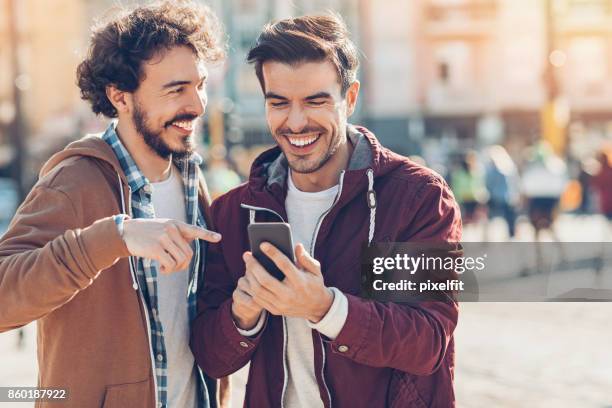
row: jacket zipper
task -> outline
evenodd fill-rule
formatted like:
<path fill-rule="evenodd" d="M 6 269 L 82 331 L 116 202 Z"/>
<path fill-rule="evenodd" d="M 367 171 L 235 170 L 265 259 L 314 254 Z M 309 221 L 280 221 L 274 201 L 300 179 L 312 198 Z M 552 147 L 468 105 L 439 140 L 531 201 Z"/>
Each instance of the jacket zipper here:
<path fill-rule="evenodd" d="M 282 317 L 283 329 L 283 349 L 282 353 L 283 365 L 283 386 L 281 394 L 281 408 L 285 407 L 284 406 L 284 397 L 286 390 L 288 382 L 288 371 L 286 354 L 287 340 L 287 334 L 286 321 L 284 316 Z M 268 208 L 253 206 L 241 203 L 241 207 L 247 209 L 255 211 L 261 211 L 268 212 L 278 217 L 282 222 L 286 222 L 284 218 L 277 212 Z"/>
<path fill-rule="evenodd" d="M 314 257 L 314 245 L 323 220 L 326 216 L 333 208 L 338 201 L 342 191 L 345 169 L 340 174 L 338 191 L 332 205 L 320 216 L 311 241 L 309 254 Z M 281 395 L 281 407 L 284 407 L 284 397 L 286 390 L 288 377 L 287 373 L 288 371 L 286 357 L 287 336 L 286 321 L 284 316 L 283 318 L 283 367 L 284 373 L 283 387 Z M 328 397 L 329 403 L 331 408 L 331 395 L 328 387 L 325 381 L 324 373 L 326 356 L 325 355 L 324 345 L 320 334 L 318 334 L 319 339 L 323 356 L 323 360 L 321 372 L 321 377 Z M 282 216 L 275 211 L 267 208 L 241 204 L 242 208 L 258 211 L 264 211 L 269 212 L 275 215 L 284 222 L 286 222 Z"/>
<path fill-rule="evenodd" d="M 247 209 L 257 211 L 263 211 L 268 212 L 273 214 L 286 223 L 285 219 L 277 212 L 273 210 L 267 208 L 254 206 L 246 204 L 241 203 L 241 207 Z"/>
<path fill-rule="evenodd" d="M 287 355 L 286 351 L 288 339 L 286 323 L 286 319 L 283 315 L 282 319 L 283 325 L 283 386 L 281 394 L 281 408 L 284 408 L 284 397 L 288 383 L 288 376 Z"/>
<path fill-rule="evenodd" d="M 312 236 L 309 251 L 310 255 L 314 257 L 314 249 L 316 242 L 316 238 L 319 232 L 321 226 L 324 219 L 329 213 L 337 203 L 341 194 L 343 185 L 343 181 L 345 170 L 342 170 L 340 175 L 339 182 L 339 188 L 335 198 L 331 206 L 320 216 L 315 229 Z"/>
<path fill-rule="evenodd" d="M 345 170 L 342 170 L 339 180 L 339 188 L 335 198 L 331 206 L 320 216 L 316 227 L 311 240 L 310 247 L 310 254 L 314 259 L 314 254 L 316 243 L 316 239 L 323 221 L 337 203 L 341 195 L 343 186 L 343 179 L 345 174 Z M 323 358 L 321 372 L 321 378 L 327 394 L 329 402 L 329 407 L 331 408 L 332 405 L 331 394 L 327 385 L 325 381 L 324 371 L 325 369 L 326 357 L 323 340 L 319 332 L 317 334 L 320 342 L 322 353 Z"/>
<path fill-rule="evenodd" d="M 138 288 L 138 292 L 140 301 L 143 309 L 146 321 L 146 325 L 149 349 L 149 356 L 151 360 L 151 365 L 153 377 L 154 389 L 154 400 L 155 404 L 154 407 L 157 408 L 159 404 L 158 398 L 158 394 L 156 370 L 155 359 L 153 355 L 152 344 L 152 338 L 150 324 L 150 320 L 146 304 L 140 288 Z M 128 184 L 128 198 L 127 196 L 129 213 L 130 217 L 134 217 L 133 216 L 131 205 L 131 201 L 132 191 L 130 186 Z M 131 255 L 128 260 L 130 268 L 134 268 L 133 262 L 133 258 Z"/>
<path fill-rule="evenodd" d="M 198 270 L 199 272 L 200 254 L 201 247 L 198 240 L 196 240 L 194 246 L 196 250 L 194 256 L 194 264 L 193 272 L 190 276 L 188 284 L 187 301 L 191 291 L 195 294 L 197 291 L 197 287 L 200 282 L 199 281 Z M 194 222 L 196 226 L 200 226 L 199 207 L 199 199 L 198 188 L 196 185 L 196 198 L 191 215 Z M 192 164 L 188 164 L 189 167 Z M 196 173 L 197 175 L 197 168 Z"/>

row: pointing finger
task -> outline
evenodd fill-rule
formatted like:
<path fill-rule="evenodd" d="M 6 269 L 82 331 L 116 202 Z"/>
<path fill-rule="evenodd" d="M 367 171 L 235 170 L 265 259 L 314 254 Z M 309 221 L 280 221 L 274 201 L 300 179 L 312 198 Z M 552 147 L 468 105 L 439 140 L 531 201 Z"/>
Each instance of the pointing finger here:
<path fill-rule="evenodd" d="M 202 228 L 184 223 L 178 223 L 177 225 L 182 235 L 187 239 L 192 240 L 198 238 L 206 241 L 215 243 L 221 241 L 221 234 Z"/>

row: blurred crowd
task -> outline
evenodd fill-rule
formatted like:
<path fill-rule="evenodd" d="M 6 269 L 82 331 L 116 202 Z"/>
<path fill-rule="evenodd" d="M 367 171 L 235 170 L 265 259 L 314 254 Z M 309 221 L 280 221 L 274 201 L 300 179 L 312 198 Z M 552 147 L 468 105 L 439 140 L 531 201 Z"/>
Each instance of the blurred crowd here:
<path fill-rule="evenodd" d="M 449 154 L 447 165 L 434 166 L 448 181 L 461 208 L 464 225 L 468 228 L 475 226 L 482 229 L 482 241 L 488 241 L 488 221 L 498 217 L 503 219 L 507 227 L 507 240 L 516 238 L 519 217 L 530 223 L 534 232 L 533 241 L 539 241 L 542 230 L 548 230 L 556 241 L 555 222 L 560 211 L 581 215 L 601 214 L 612 221 L 612 146 L 603 146 L 594 156 L 579 160 L 565 159 L 556 154 L 546 141 L 540 141 L 528 147 L 517 157 L 513 158 L 502 145 L 494 145 L 479 149 L 466 149 Z M 428 164 L 422 157 L 416 155 L 415 160 Z"/>

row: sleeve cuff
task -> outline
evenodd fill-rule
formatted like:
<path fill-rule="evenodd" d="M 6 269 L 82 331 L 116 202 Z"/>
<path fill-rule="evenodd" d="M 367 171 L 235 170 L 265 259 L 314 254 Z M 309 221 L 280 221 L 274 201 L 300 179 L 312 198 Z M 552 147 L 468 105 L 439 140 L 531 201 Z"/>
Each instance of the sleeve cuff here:
<path fill-rule="evenodd" d="M 123 226 L 125 220 L 130 218 L 128 215 L 124 214 L 119 214 L 112 217 L 117 227 L 120 236 L 123 238 L 123 234 L 124 230 Z"/>
<path fill-rule="evenodd" d="M 260 332 L 264 325 L 265 321 L 267 317 L 267 311 L 263 310 L 259 318 L 257 323 L 252 329 L 246 330 L 240 329 L 236 324 L 234 320 L 234 326 L 235 324 L 236 328 L 241 335 L 247 337 L 254 337 Z"/>
<path fill-rule="evenodd" d="M 82 230 L 78 233 L 80 241 L 84 248 L 87 255 L 90 260 L 92 268 L 91 274 L 94 275 L 101 271 L 110 267 L 121 258 L 127 257 L 131 255 L 123 239 L 119 234 L 117 225 L 112 216 L 96 221 L 90 226 Z"/>
<path fill-rule="evenodd" d="M 347 319 L 348 313 L 348 300 L 345 294 L 335 287 L 330 287 L 334 294 L 334 299 L 328 312 L 319 322 L 315 323 L 308 322 L 309 327 L 316 330 L 331 340 L 335 340 L 342 329 Z"/>

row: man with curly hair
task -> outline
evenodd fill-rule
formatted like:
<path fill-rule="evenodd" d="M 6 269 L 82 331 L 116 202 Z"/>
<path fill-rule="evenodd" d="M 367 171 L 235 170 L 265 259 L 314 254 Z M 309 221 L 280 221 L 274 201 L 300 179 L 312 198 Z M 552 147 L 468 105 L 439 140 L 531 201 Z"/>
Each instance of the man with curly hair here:
<path fill-rule="evenodd" d="M 0 239 L 0 332 L 15 329 L 36 320 L 38 328 L 39 387 L 67 389 L 63 407 L 216 407 L 215 382 L 206 379 L 195 363 L 189 347 L 189 323 L 195 316 L 196 291 L 202 284 L 207 241 L 218 242 L 222 236 L 211 231 L 208 193 L 199 169 L 201 159 L 194 151 L 194 128 L 206 109 L 206 63 L 220 60 L 224 53 L 219 22 L 207 7 L 185 2 L 165 2 L 133 9 L 94 30 L 87 58 L 78 66 L 77 77 L 83 99 L 89 101 L 94 112 L 115 119 L 103 134 L 85 136 L 52 157 L 41 169 L 40 178 L 16 214 L 6 234 Z"/>

